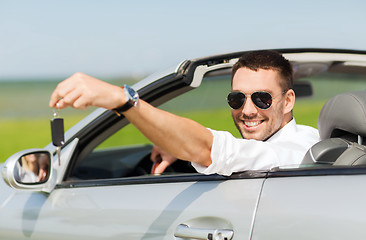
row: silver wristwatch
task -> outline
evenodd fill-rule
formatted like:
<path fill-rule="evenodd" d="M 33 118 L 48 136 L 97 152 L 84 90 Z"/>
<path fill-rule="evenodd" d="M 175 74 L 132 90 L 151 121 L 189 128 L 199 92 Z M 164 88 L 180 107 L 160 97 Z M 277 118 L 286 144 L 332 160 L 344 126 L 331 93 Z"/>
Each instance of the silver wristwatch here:
<path fill-rule="evenodd" d="M 123 105 L 122 106 L 115 109 L 113 110 L 115 111 L 117 115 L 119 115 L 128 110 L 132 107 L 137 105 L 139 99 L 139 95 L 138 94 L 134 89 L 129 86 L 125 84 L 122 88 L 126 97 L 127 102 Z"/>

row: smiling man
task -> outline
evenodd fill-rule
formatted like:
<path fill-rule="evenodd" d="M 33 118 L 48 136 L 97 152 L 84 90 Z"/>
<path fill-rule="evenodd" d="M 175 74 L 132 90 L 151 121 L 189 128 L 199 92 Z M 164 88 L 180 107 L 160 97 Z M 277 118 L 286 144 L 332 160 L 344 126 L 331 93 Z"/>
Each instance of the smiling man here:
<path fill-rule="evenodd" d="M 109 109 L 114 109 L 120 112 L 148 138 L 167 153 L 157 165 L 164 168 L 170 164 L 173 158 L 164 158 L 169 155 L 183 160 L 190 161 L 197 171 L 207 174 L 216 173 L 224 175 L 230 175 L 234 172 L 249 170 L 265 170 L 280 166 L 299 164 L 308 149 L 319 140 L 318 131 L 313 128 L 296 124 L 292 116 L 292 111 L 295 101 L 295 95 L 292 89 L 293 82 L 291 65 L 283 56 L 273 51 L 255 51 L 244 54 L 233 67 L 232 76 L 232 91 L 228 96 L 228 102 L 232 110 L 233 119 L 243 138 L 238 140 L 228 132 L 208 129 L 194 121 L 160 110 L 141 100 L 137 102 L 126 90 L 109 84 L 81 73 L 75 74 L 58 85 L 50 98 L 50 107 L 55 107 L 58 102 L 60 108 L 71 106 L 75 108 L 85 108 L 89 106 L 103 107 Z M 154 152 L 154 156 L 161 154 Z"/>
<path fill-rule="evenodd" d="M 292 120 L 292 110 L 295 100 L 295 95 L 293 89 L 292 68 L 289 62 L 280 55 L 275 52 L 269 51 L 259 51 L 257 52 L 250 52 L 241 57 L 237 63 L 233 66 L 232 73 L 232 92 L 228 95 L 229 104 L 232 108 L 232 115 L 235 123 L 243 138 L 265 141 L 276 132 Z"/>
<path fill-rule="evenodd" d="M 295 94 L 293 90 L 293 74 L 291 64 L 281 55 L 273 51 L 253 51 L 243 55 L 233 67 L 232 72 L 232 91 L 228 96 L 228 102 L 232 110 L 233 120 L 243 139 L 237 139 L 227 132 L 210 130 L 214 136 L 211 154 L 212 163 L 207 167 L 203 167 L 198 164 L 192 164 L 200 173 L 219 173 L 225 175 L 244 170 L 265 170 L 280 166 L 296 165 L 300 163 L 307 150 L 314 144 L 319 141 L 318 131 L 311 127 L 296 124 L 291 113 L 295 102 Z"/>

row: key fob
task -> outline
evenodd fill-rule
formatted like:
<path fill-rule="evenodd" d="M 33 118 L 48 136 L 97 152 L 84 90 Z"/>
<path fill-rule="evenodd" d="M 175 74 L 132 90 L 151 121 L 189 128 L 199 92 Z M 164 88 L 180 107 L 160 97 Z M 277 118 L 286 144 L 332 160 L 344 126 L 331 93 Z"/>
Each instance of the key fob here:
<path fill-rule="evenodd" d="M 62 118 L 53 118 L 55 119 L 51 119 L 51 129 L 52 141 L 53 145 L 57 147 L 65 145 L 64 144 L 64 119 Z"/>

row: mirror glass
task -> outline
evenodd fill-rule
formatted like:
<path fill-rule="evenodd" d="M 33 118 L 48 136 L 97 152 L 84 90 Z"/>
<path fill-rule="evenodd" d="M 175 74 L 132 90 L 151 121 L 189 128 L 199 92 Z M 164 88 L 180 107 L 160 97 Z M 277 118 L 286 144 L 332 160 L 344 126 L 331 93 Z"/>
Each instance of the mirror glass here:
<path fill-rule="evenodd" d="M 20 183 L 30 184 L 35 183 L 40 183 L 45 182 L 48 180 L 50 173 L 50 164 L 51 158 L 49 152 L 35 152 L 29 153 L 24 155 L 19 158 L 15 166 L 14 176 L 16 181 Z"/>

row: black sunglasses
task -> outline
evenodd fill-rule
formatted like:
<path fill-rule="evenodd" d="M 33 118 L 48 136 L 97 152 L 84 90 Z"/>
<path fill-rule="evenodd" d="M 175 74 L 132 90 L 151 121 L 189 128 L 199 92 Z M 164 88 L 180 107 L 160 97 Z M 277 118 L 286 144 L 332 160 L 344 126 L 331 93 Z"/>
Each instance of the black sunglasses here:
<path fill-rule="evenodd" d="M 272 104 L 272 100 L 281 95 L 282 95 L 287 92 L 287 90 L 274 97 L 269 93 L 264 91 L 257 91 L 247 95 L 239 91 L 235 91 L 228 94 L 227 99 L 227 101 L 229 105 L 232 109 L 238 109 L 242 107 L 245 103 L 246 97 L 250 96 L 252 101 L 255 105 L 257 107 L 264 110 L 269 109 Z"/>

